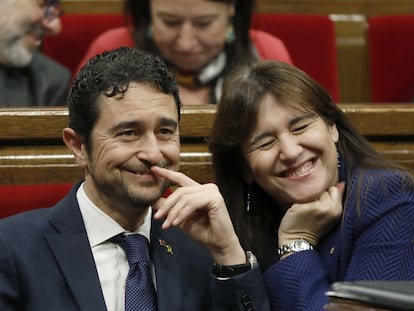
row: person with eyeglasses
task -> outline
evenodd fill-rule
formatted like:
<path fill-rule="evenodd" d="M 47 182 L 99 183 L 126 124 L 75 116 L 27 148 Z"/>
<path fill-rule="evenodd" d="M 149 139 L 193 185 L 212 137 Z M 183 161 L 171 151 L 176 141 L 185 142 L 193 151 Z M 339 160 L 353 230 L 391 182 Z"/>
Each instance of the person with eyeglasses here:
<path fill-rule="evenodd" d="M 45 0 L 43 3 L 44 7 L 43 24 L 43 26 L 45 30 L 45 34 L 49 35 L 53 35 L 57 34 L 61 31 L 62 27 L 60 17 L 63 13 L 63 11 L 60 0 Z"/>
<path fill-rule="evenodd" d="M 65 105 L 70 83 L 70 73 L 67 68 L 42 54 L 39 49 L 44 36 L 59 32 L 61 27 L 59 18 L 62 13 L 59 1 L 53 0 L 0 0 L 0 107 L 55 106 Z"/>

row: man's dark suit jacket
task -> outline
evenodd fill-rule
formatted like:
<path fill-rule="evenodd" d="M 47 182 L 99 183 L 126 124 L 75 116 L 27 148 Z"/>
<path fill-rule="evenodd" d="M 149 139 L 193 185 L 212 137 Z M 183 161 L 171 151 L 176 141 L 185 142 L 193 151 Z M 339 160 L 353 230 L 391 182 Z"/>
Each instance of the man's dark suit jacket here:
<path fill-rule="evenodd" d="M 0 65 L 0 107 L 19 107 L 58 106 L 66 105 L 66 101 L 69 89 L 71 76 L 69 70 L 60 64 L 40 53 L 36 51 L 30 64 L 24 68 L 8 68 Z"/>
<path fill-rule="evenodd" d="M 106 308 L 95 264 L 76 197 L 77 185 L 59 202 L 54 207 L 31 211 L 0 220 L 0 311 L 20 310 L 41 311 L 63 311 L 67 310 L 104 311 Z M 218 280 L 211 274 L 212 260 L 207 250 L 195 243 L 178 229 L 161 230 L 161 223 L 152 219 L 151 236 L 151 258 L 155 267 L 159 311 L 238 310 L 261 310 L 269 310 L 268 302 L 259 268 L 225 281 Z M 168 252 L 167 245 L 171 246 L 173 252 Z"/>

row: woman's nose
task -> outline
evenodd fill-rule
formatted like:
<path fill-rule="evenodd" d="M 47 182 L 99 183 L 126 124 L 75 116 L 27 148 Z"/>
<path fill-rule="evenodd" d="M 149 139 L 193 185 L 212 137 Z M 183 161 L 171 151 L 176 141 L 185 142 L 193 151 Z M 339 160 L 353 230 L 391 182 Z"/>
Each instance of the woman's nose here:
<path fill-rule="evenodd" d="M 297 158 L 300 154 L 302 152 L 302 148 L 298 141 L 296 137 L 290 133 L 289 133 L 279 137 L 280 155 L 280 159 L 284 161 L 293 160 Z"/>
<path fill-rule="evenodd" d="M 176 42 L 179 50 L 184 51 L 190 50 L 194 45 L 194 42 L 196 42 L 196 30 L 188 23 L 184 23 L 179 31 Z"/>

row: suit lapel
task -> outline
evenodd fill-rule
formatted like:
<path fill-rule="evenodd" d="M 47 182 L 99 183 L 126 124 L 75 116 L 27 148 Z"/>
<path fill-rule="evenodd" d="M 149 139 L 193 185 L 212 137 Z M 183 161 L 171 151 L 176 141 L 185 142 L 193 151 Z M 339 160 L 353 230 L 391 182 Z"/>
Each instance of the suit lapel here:
<path fill-rule="evenodd" d="M 181 279 L 181 268 L 179 262 L 180 254 L 174 251 L 174 245 L 176 241 L 170 233 L 169 235 L 170 230 L 166 231 L 162 230 L 160 222 L 152 220 L 151 231 L 151 255 L 155 266 L 156 276 L 158 309 L 158 311 L 177 310 L 182 310 L 183 299 L 182 284 L 179 280 Z"/>
<path fill-rule="evenodd" d="M 76 194 L 77 186 L 56 206 L 56 211 L 52 216 L 50 222 L 56 228 L 55 232 L 45 236 L 56 259 L 79 307 L 80 310 L 85 310 L 104 311 L 106 308 L 95 264 L 87 237 L 82 218 L 76 198 Z"/>

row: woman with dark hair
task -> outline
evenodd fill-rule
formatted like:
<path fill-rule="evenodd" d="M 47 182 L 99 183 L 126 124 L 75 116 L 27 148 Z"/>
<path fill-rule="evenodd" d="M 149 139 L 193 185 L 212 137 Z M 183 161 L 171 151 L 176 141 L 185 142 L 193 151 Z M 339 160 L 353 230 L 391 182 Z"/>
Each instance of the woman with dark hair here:
<path fill-rule="evenodd" d="M 103 51 L 108 50 L 121 46 L 135 47 L 161 55 L 171 69 L 176 75 L 179 85 L 181 98 L 184 105 L 214 104 L 218 102 L 221 92 L 222 78 L 234 64 L 243 64 L 262 59 L 275 59 L 289 63 L 292 62 L 286 47 L 280 39 L 262 31 L 250 29 L 250 20 L 254 5 L 253 0 L 176 0 L 172 1 L 158 0 L 125 0 L 125 15 L 131 27 L 123 27 L 109 30 L 97 37 L 92 44 L 81 62 L 80 67 L 91 57 Z"/>
<path fill-rule="evenodd" d="M 363 136 L 358 133 L 323 88 L 302 71 L 290 65 L 275 61 L 260 61 L 250 66 L 240 66 L 224 79 L 222 98 L 217 108 L 217 115 L 209 141 L 218 187 L 223 196 L 243 248 L 253 251 L 259 261 L 273 310 L 322 310 L 328 300 L 325 295 L 333 282 L 360 280 L 414 280 L 414 181 L 412 176 L 376 151 Z"/>

